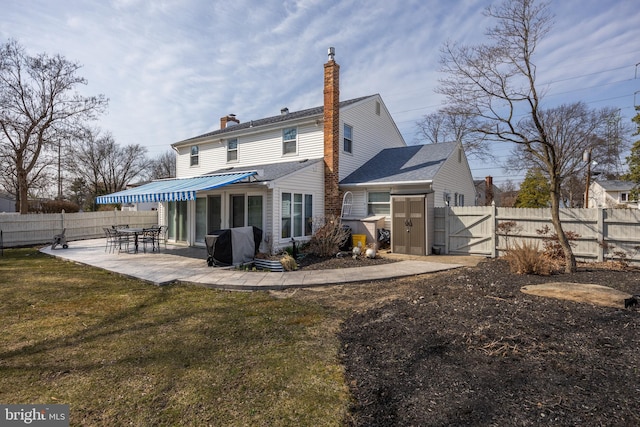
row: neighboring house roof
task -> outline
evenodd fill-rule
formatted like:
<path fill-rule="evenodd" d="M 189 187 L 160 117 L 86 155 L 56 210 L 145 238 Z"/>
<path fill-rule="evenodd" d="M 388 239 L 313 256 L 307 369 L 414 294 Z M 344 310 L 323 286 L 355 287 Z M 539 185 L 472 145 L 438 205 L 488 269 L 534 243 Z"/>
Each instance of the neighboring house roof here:
<path fill-rule="evenodd" d="M 636 185 L 635 183 L 629 181 L 615 180 L 607 180 L 603 181 L 595 181 L 594 184 L 601 186 L 604 190 L 609 191 L 629 191 L 633 189 Z"/>
<path fill-rule="evenodd" d="M 256 181 L 272 181 L 281 178 L 311 165 L 322 162 L 324 159 L 318 158 L 319 159 L 300 160 L 269 164 L 230 167 L 221 169 L 208 173 L 207 175 L 226 173 L 235 173 L 252 171 L 256 171 L 259 173 L 254 177 Z"/>
<path fill-rule="evenodd" d="M 340 182 L 341 185 L 376 184 L 389 184 L 399 182 L 428 182 L 432 180 L 445 162 L 457 147 L 458 143 L 442 143 L 390 148 L 383 150 Z"/>
<path fill-rule="evenodd" d="M 230 125 L 223 129 L 220 129 L 187 139 L 174 144 L 172 145 L 180 144 L 194 140 L 246 129 L 254 128 L 260 126 L 286 122 L 309 117 L 318 116 L 322 116 L 324 112 L 324 106 L 320 106 L 299 111 L 287 113 L 256 120 L 252 120 L 238 124 Z M 342 101 L 339 104 L 339 108 L 343 108 L 361 101 L 379 95 L 369 95 L 363 97 Z"/>

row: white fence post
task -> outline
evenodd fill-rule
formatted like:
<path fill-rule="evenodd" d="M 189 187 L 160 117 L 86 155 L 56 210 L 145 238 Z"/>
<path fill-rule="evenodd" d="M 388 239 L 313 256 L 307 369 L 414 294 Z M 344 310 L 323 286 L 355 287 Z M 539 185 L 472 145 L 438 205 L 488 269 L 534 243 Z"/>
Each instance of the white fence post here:
<path fill-rule="evenodd" d="M 448 206 L 445 206 L 444 211 L 444 246 L 445 244 L 444 250 L 444 254 L 449 254 L 450 238 L 450 228 L 449 219 L 450 209 L 452 209 Z"/>
<path fill-rule="evenodd" d="M 605 231 L 604 226 L 605 208 L 598 208 L 596 228 L 597 257 L 597 262 L 603 262 L 604 260 L 605 249 L 604 244 L 605 237 L 604 236 Z"/>
<path fill-rule="evenodd" d="M 491 257 L 496 259 L 497 255 L 497 248 L 498 244 L 497 233 L 497 208 L 495 202 L 496 201 L 492 201 L 491 206 L 491 226 L 490 230 L 491 234 Z"/>

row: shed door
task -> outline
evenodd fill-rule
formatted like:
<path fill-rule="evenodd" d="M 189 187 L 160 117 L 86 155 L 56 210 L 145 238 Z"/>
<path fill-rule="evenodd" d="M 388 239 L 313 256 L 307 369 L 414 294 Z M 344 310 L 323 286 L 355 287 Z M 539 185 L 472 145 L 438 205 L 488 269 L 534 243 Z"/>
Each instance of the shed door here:
<path fill-rule="evenodd" d="M 399 253 L 417 255 L 426 255 L 425 208 L 425 200 L 424 196 L 392 196 L 392 214 L 393 218 L 392 229 L 392 252 Z"/>

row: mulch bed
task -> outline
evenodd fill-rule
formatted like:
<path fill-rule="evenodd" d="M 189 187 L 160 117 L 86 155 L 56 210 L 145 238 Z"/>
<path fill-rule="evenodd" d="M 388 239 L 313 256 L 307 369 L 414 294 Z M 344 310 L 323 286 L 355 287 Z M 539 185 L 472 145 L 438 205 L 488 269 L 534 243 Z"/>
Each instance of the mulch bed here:
<path fill-rule="evenodd" d="M 368 258 L 362 255 L 355 258 L 351 255 L 349 255 L 338 257 L 325 258 L 310 254 L 306 254 L 297 259 L 298 268 L 305 270 L 316 270 L 340 268 L 345 268 L 369 266 L 395 262 L 398 260 L 377 256 L 374 258 Z"/>
<path fill-rule="evenodd" d="M 525 294 L 519 290 L 523 286 L 554 281 L 598 284 L 612 287 L 631 294 L 640 294 L 640 273 L 636 270 L 616 270 L 599 266 L 581 267 L 579 272 L 571 275 L 561 274 L 548 277 L 512 274 L 503 260 L 487 260 L 475 267 L 399 280 L 405 291 L 392 301 L 354 313 L 343 323 L 340 337 L 347 380 L 355 399 L 350 424 L 356 426 L 452 426 L 475 425 L 518 426 L 541 425 L 567 426 L 588 425 L 625 426 L 640 425 L 640 313 L 637 308 L 613 308 Z"/>

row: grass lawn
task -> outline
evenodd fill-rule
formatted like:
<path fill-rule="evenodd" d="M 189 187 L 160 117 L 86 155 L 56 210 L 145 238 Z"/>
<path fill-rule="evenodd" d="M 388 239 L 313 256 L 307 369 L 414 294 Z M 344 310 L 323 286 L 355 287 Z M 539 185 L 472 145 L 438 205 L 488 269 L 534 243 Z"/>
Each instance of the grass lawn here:
<path fill-rule="evenodd" d="M 184 285 L 158 287 L 101 270 L 56 259 L 31 249 L 5 250 L 0 262 L 0 404 L 70 404 L 70 425 L 261 426 L 330 426 L 343 424 L 348 410 L 349 396 L 337 354 L 339 343 L 335 333 L 335 315 L 317 304 L 274 298 L 265 293 L 231 293 Z"/>

